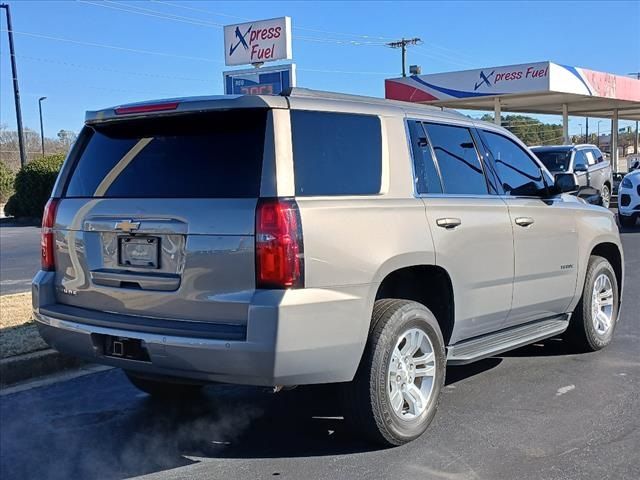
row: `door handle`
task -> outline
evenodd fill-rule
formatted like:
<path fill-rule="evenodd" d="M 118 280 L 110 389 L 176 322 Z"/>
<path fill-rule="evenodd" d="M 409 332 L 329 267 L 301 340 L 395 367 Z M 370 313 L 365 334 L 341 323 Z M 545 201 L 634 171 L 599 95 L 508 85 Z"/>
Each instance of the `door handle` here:
<path fill-rule="evenodd" d="M 437 226 L 448 229 L 452 229 L 457 227 L 461 224 L 461 220 L 458 218 L 440 218 L 436 220 L 436 222 Z"/>
<path fill-rule="evenodd" d="M 528 227 L 534 223 L 534 219 L 529 217 L 518 217 L 516 218 L 515 219 L 515 223 L 520 226 L 524 227 Z"/>

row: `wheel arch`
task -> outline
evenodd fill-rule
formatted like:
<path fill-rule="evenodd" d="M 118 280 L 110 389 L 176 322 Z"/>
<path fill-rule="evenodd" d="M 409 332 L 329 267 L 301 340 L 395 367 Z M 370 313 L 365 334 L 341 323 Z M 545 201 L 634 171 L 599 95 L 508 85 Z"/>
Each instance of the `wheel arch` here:
<path fill-rule="evenodd" d="M 621 250 L 617 244 L 610 242 L 602 242 L 597 244 L 591 249 L 590 256 L 596 255 L 605 258 L 611 265 L 613 267 L 618 285 L 618 300 L 620 300 L 622 295 L 623 279 L 624 272 L 623 269 L 623 258 Z"/>
<path fill-rule="evenodd" d="M 424 305 L 433 313 L 440 327 L 446 346 L 452 335 L 455 322 L 455 301 L 453 287 L 450 275 L 444 268 L 433 264 L 419 264 L 417 265 L 407 265 L 388 272 L 381 280 L 375 295 L 374 301 L 386 298 L 395 298 L 415 301 Z"/>

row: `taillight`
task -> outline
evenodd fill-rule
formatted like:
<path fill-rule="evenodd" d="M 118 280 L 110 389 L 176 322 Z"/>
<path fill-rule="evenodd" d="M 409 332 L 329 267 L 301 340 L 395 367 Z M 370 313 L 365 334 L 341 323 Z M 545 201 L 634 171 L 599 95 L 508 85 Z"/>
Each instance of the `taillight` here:
<path fill-rule="evenodd" d="M 300 288 L 304 286 L 304 265 L 302 232 L 299 211 L 295 200 L 289 199 L 260 199 L 256 211 L 256 288 L 272 289 L 293 288 Z"/>
<path fill-rule="evenodd" d="M 55 269 L 54 253 L 55 247 L 55 242 L 53 230 L 55 222 L 56 212 L 58 204 L 58 199 L 50 198 L 45 206 L 43 214 L 41 236 L 41 258 L 42 270 L 51 271 Z"/>

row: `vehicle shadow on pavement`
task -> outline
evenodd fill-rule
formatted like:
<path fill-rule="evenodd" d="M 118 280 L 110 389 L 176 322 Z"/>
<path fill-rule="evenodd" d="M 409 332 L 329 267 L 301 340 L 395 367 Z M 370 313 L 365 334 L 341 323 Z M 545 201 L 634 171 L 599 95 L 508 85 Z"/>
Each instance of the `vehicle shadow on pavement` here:
<path fill-rule="evenodd" d="M 447 386 L 463 381 L 468 378 L 476 376 L 481 374 L 498 366 L 502 362 L 502 358 L 491 357 L 465 365 L 453 366 L 447 366 L 445 384 Z"/>
<path fill-rule="evenodd" d="M 576 351 L 561 338 L 559 337 L 555 337 L 544 340 L 510 351 L 500 354 L 500 357 L 533 357 L 556 356 L 564 356 L 581 353 Z"/>
<path fill-rule="evenodd" d="M 195 463 L 239 459 L 317 457 L 371 452 L 382 448 L 351 435 L 343 419 L 338 385 L 304 387 L 274 394 L 265 389 L 230 385 L 211 385 L 198 397 L 173 401 L 159 401 L 139 392 L 129 384 L 121 371 L 114 369 L 73 380 L 52 389 L 56 393 L 50 397 L 42 397 L 38 389 L 16 394 L 15 400 L 25 412 L 15 412 L 15 406 L 3 405 L 3 456 L 0 469 L 3 479 L 42 478 L 54 479 L 73 478 L 77 480 L 89 479 L 124 478 L 172 470 Z M 498 366 L 503 359 L 489 358 L 476 363 L 447 369 L 447 385 L 469 379 Z M 50 412 L 42 418 L 27 413 L 46 409 Z M 7 410 L 12 411 L 21 421 L 10 421 Z M 29 457 L 35 451 L 39 451 L 37 462 L 30 461 Z"/>

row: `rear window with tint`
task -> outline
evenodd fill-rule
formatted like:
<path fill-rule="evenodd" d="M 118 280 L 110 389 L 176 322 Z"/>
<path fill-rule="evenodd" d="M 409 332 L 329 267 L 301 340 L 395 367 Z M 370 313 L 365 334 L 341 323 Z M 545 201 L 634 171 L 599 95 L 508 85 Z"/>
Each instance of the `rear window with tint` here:
<path fill-rule="evenodd" d="M 424 124 L 433 146 L 442 178 L 445 194 L 467 194 L 484 195 L 488 193 L 487 184 L 471 132 L 468 128 L 447 125 L 433 124 Z"/>
<path fill-rule="evenodd" d="M 119 122 L 97 127 L 86 127 L 79 140 L 80 146 L 73 172 L 66 188 L 65 197 L 95 197 L 118 198 L 128 197 L 221 198 L 247 198 L 259 196 L 267 110 L 239 110 L 237 111 L 152 118 Z"/>
<path fill-rule="evenodd" d="M 291 112 L 292 137 L 296 191 L 297 196 L 355 195 L 378 194 L 381 186 L 382 158 L 381 124 L 377 116 L 325 112 L 295 111 Z"/>

